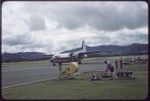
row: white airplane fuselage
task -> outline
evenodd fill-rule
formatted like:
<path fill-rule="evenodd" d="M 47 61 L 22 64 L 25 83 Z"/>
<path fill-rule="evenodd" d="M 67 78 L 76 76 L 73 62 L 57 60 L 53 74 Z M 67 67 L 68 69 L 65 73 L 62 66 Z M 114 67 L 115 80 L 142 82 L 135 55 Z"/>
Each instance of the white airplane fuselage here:
<path fill-rule="evenodd" d="M 50 60 L 53 64 L 54 65 L 57 63 L 61 65 L 63 63 L 74 62 L 78 61 L 79 65 L 81 63 L 81 59 L 84 59 L 82 58 L 87 57 L 87 54 L 96 52 L 97 51 L 87 52 L 86 51 L 86 46 L 83 40 L 82 42 L 82 46 L 81 50 L 79 50 L 73 53 L 62 53 L 53 55 L 51 59 Z M 99 52 L 98 50 L 97 52 Z"/>
<path fill-rule="evenodd" d="M 69 56 L 71 55 L 66 53 L 64 54 L 58 54 L 53 56 L 50 60 L 53 64 L 58 63 L 59 64 L 66 63 L 70 62 L 79 61 L 79 58 L 78 58 L 74 56 Z"/>

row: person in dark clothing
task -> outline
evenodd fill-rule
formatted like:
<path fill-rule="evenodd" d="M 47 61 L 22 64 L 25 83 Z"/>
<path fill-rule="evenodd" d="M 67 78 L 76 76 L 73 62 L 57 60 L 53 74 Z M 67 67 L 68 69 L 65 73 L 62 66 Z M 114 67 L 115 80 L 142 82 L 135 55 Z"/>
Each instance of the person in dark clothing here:
<path fill-rule="evenodd" d="M 103 62 L 106 64 L 106 70 L 112 72 L 114 71 L 114 66 L 108 61 Z"/>
<path fill-rule="evenodd" d="M 104 61 L 104 62 L 106 66 L 105 72 L 106 71 L 107 73 L 111 73 L 110 74 L 113 78 L 114 66 L 108 61 Z"/>

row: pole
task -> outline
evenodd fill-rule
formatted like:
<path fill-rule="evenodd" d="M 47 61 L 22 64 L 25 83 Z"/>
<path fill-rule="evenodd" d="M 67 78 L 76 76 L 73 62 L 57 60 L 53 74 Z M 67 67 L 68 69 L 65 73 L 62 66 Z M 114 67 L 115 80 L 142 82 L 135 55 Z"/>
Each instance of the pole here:
<path fill-rule="evenodd" d="M 59 71 L 59 80 L 61 80 L 61 74 L 62 68 L 60 63 L 59 65 L 59 69 L 58 67 Z"/>
<path fill-rule="evenodd" d="M 121 56 L 120 63 L 120 68 L 123 69 L 122 57 Z"/>
<path fill-rule="evenodd" d="M 116 71 L 118 68 L 118 63 L 116 59 L 115 63 L 116 67 Z"/>

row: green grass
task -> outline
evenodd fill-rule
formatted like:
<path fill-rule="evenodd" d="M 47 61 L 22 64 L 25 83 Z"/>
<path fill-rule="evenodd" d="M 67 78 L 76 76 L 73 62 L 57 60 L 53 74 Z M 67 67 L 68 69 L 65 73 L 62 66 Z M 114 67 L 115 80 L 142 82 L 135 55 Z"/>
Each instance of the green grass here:
<path fill-rule="evenodd" d="M 148 87 L 148 65 L 146 64 L 135 64 L 131 65 L 127 65 L 131 68 L 130 69 L 134 71 L 134 76 L 135 74 L 136 79 L 128 80 L 114 80 L 94 81 L 90 81 L 86 79 L 82 80 L 81 79 L 69 80 L 57 81 L 59 80 L 54 80 L 42 82 L 19 87 L 10 88 L 2 90 L 2 95 L 4 99 L 144 99 L 147 97 Z"/>

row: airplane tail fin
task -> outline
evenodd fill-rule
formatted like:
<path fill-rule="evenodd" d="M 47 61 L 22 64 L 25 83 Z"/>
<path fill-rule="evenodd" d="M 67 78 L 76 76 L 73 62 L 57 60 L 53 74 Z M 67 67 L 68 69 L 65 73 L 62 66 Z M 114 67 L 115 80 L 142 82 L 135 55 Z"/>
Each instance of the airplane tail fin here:
<path fill-rule="evenodd" d="M 82 52 L 86 52 L 86 46 L 84 40 L 82 42 Z"/>

